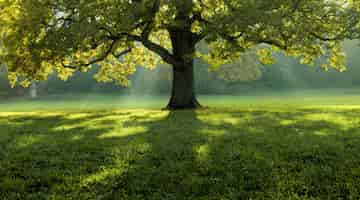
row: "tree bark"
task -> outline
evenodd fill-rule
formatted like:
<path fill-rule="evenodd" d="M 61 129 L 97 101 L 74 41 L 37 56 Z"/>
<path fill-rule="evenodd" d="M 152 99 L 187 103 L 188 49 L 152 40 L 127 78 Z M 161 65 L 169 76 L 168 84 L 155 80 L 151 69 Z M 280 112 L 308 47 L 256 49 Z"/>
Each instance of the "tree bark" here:
<path fill-rule="evenodd" d="M 172 68 L 173 70 L 173 78 L 171 96 L 170 100 L 168 104 L 167 108 L 171 110 L 182 109 L 195 109 L 201 107 L 196 97 L 195 89 L 194 70 L 194 64 L 195 44 L 192 39 L 193 35 L 190 31 L 174 30 L 175 31 L 170 31 L 170 35 L 172 43 L 173 48 L 173 52 L 177 60 L 180 61 L 178 64 L 174 64 Z"/>
<path fill-rule="evenodd" d="M 194 109 L 199 108 L 201 107 L 197 99 L 196 98 L 195 90 L 194 73 L 194 69 L 192 63 L 191 65 L 185 66 L 181 68 L 175 67 L 173 67 L 173 81 L 172 86 L 171 97 L 168 105 L 167 108 L 171 110 L 182 109 Z"/>

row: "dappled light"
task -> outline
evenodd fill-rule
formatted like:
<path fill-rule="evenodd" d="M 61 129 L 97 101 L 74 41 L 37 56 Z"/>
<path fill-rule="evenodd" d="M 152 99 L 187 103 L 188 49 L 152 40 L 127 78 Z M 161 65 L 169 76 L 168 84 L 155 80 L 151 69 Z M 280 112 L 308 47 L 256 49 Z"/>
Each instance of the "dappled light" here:
<path fill-rule="evenodd" d="M 308 200 L 337 199 L 352 200 L 360 198 L 360 0 L 105 0 L 0 0 L 0 200 L 244 200 Z"/>
<path fill-rule="evenodd" d="M 60 114 L 45 116 L 33 114 L 26 116 L 8 114 L 0 118 L 1 137 L 0 142 L 2 149 L 1 154 L 0 192 L 11 198 L 17 196 L 25 198 L 27 193 L 38 191 L 33 197 L 59 197 L 66 194 L 74 195 L 80 198 L 95 198 L 101 196 L 106 199 L 120 198 L 178 198 L 183 197 L 191 199 L 198 198 L 260 198 L 331 197 L 342 195 L 357 197 L 360 189 L 358 183 L 360 160 L 360 129 L 356 123 L 360 116 L 360 111 L 309 109 L 288 111 L 260 110 L 218 110 L 182 111 L 175 112 L 163 111 L 137 111 L 93 113 L 80 113 Z"/>

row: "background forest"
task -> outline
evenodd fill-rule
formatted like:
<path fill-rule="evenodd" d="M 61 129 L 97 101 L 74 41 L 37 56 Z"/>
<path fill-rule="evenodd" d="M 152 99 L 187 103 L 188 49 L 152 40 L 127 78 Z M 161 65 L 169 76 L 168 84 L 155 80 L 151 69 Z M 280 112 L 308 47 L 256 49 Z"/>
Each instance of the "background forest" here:
<path fill-rule="evenodd" d="M 209 94 L 238 95 L 255 94 L 261 92 L 293 92 L 298 90 L 317 89 L 355 89 L 360 87 L 360 57 L 359 59 L 360 48 L 356 41 L 348 41 L 344 44 L 347 55 L 347 70 L 343 72 L 339 72 L 333 69 L 325 70 L 321 68 L 320 60 L 317 64 L 312 66 L 302 65 L 299 61 L 280 54 L 276 55 L 277 61 L 275 65 L 262 65 L 252 53 L 245 53 L 242 59 L 238 62 L 223 66 L 218 69 L 213 69 L 204 62 L 199 59 L 195 61 L 196 89 L 199 94 Z M 171 80 L 171 67 L 164 65 L 151 70 L 143 67 L 138 67 L 137 72 L 130 77 L 131 85 L 128 87 L 119 86 L 113 83 L 99 83 L 93 77 L 98 70 L 96 65 L 87 73 L 78 72 L 66 82 L 59 80 L 55 74 L 46 81 L 38 83 L 36 85 L 37 94 L 41 97 L 52 95 L 57 95 L 75 93 L 79 94 L 98 93 L 105 93 L 130 95 L 165 95 L 170 92 Z M 0 70 L 0 98 L 22 97 L 26 97 L 30 95 L 30 88 L 23 88 L 19 86 L 12 90 L 8 83 L 6 72 Z"/>

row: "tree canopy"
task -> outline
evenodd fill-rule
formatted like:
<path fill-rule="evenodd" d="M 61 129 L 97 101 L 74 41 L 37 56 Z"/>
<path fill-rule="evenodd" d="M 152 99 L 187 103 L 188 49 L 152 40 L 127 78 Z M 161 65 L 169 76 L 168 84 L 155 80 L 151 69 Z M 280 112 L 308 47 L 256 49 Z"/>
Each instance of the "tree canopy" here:
<path fill-rule="evenodd" d="M 319 57 L 327 58 L 322 68 L 332 67 L 341 70 L 345 69 L 345 58 L 341 44 L 344 38 L 351 37 L 349 33 L 358 26 L 358 15 L 354 5 L 359 2 L 350 0 L 235 0 L 109 0 L 105 1 L 93 0 L 0 0 L 0 56 L 0 61 L 9 73 L 9 80 L 13 85 L 20 81 L 25 86 L 29 84 L 31 79 L 44 80 L 53 72 L 57 72 L 60 78 L 65 80 L 76 70 L 86 71 L 94 64 L 101 66 L 95 77 L 100 81 L 115 81 L 123 86 L 128 84 L 128 75 L 134 73 L 137 65 L 151 68 L 160 63 L 175 65 L 185 59 L 202 58 L 214 66 L 219 66 L 239 58 L 242 53 L 255 48 L 262 63 L 269 64 L 274 62 L 272 51 L 281 51 L 290 56 L 298 58 L 305 64 L 311 64 Z M 202 40 L 209 46 L 209 51 L 181 52 L 186 45 L 196 45 Z M 175 38 L 176 33 L 186 37 L 188 44 Z"/>

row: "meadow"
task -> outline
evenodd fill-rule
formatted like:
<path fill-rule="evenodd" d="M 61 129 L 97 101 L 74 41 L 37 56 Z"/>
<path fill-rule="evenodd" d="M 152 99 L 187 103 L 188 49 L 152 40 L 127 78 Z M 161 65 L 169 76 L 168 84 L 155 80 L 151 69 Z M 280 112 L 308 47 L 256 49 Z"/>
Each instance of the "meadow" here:
<path fill-rule="evenodd" d="M 258 199 L 360 199 L 360 95 L 353 91 L 342 90 L 333 92 L 321 93 L 314 91 L 286 94 L 259 94 L 251 96 L 200 96 L 201 102 L 210 108 L 194 111 L 180 111 L 172 112 L 160 109 L 166 104 L 166 97 L 138 97 L 134 98 L 121 96 L 80 95 L 48 98 L 36 100 L 5 100 L 0 103 L 0 199 L 8 200 L 19 199 L 57 199 L 109 199 L 134 200 L 139 199 L 162 200 L 188 199 L 203 200 Z"/>

